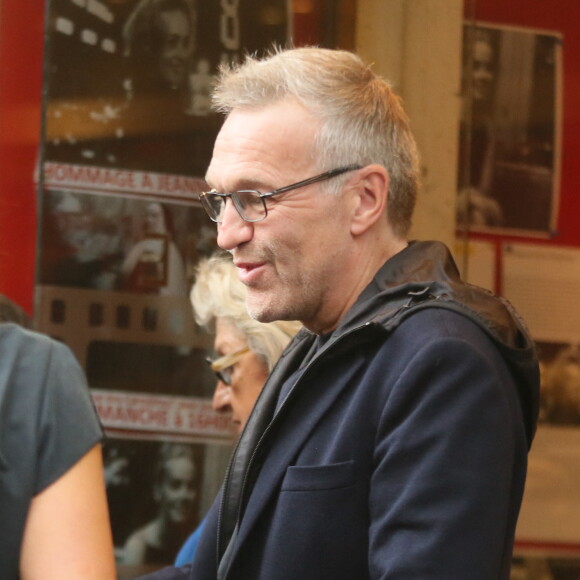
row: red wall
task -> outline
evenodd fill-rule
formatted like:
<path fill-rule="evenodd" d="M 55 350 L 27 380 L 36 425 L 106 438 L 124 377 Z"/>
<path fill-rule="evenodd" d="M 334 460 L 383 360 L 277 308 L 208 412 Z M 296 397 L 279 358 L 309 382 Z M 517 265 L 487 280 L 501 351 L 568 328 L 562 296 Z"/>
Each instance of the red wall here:
<path fill-rule="evenodd" d="M 527 27 L 563 33 L 563 120 L 561 192 L 557 235 L 547 242 L 560 245 L 580 246 L 580 169 L 580 35 L 577 30 L 580 23 L 580 2 L 576 0 L 555 0 L 548 2 L 540 0 L 465 0 L 466 12 L 475 4 L 475 17 L 478 21 Z"/>
<path fill-rule="evenodd" d="M 40 0 L 2 0 L 0 6 L 0 291 L 16 302 L 30 314 L 32 310 L 36 235 L 36 209 L 33 177 L 39 146 L 42 75 L 43 19 L 44 3 Z"/>

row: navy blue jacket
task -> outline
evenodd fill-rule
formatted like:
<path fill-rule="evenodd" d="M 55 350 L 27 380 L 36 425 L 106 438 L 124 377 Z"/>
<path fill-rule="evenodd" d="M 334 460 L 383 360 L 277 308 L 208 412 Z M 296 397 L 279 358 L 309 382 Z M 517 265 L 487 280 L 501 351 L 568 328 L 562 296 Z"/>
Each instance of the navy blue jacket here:
<path fill-rule="evenodd" d="M 539 373 L 534 345 L 512 307 L 485 291 L 463 283 L 446 248 L 437 242 L 413 243 L 386 263 L 327 342 L 312 356 L 308 354 L 316 337 L 304 329 L 291 343 L 268 380 L 236 448 L 219 498 L 211 509 L 192 567 L 165 570 L 146 578 L 162 580 L 363 580 L 367 578 L 397 580 L 495 580 L 508 578 L 516 523 L 524 486 L 528 450 L 534 433 L 538 407 Z M 309 358 L 290 394 L 275 412 L 280 385 Z M 227 553 L 218 573 L 218 560 Z"/>

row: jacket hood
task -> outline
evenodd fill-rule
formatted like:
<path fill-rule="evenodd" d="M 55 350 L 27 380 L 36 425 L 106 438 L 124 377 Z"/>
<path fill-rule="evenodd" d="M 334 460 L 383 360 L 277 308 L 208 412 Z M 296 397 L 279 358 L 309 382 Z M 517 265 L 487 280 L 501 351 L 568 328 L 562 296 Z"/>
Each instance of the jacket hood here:
<path fill-rule="evenodd" d="M 408 247 L 387 261 L 351 308 L 333 335 L 338 337 L 363 324 L 369 324 L 390 332 L 400 324 L 406 317 L 423 308 L 434 307 L 450 309 L 469 318 L 491 337 L 508 365 L 516 381 L 529 444 L 531 444 L 535 431 L 539 408 L 539 396 L 540 376 L 535 344 L 523 320 L 508 301 L 484 289 L 467 283 L 461 280 L 458 269 L 447 247 L 439 242 L 411 242 Z"/>

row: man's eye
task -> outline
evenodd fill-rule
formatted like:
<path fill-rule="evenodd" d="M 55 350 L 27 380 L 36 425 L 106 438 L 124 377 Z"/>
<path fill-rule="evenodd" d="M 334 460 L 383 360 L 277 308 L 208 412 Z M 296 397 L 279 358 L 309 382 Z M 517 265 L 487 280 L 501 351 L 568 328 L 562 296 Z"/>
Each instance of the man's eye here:
<path fill-rule="evenodd" d="M 244 207 L 255 206 L 261 206 L 261 199 L 257 193 L 242 192 L 238 194 L 239 199 Z"/>

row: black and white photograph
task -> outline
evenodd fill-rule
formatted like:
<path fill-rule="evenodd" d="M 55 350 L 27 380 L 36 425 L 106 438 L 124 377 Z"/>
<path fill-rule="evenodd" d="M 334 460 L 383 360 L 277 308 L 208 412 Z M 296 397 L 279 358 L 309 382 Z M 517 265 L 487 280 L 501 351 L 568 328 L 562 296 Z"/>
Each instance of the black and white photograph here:
<path fill-rule="evenodd" d="M 203 177 L 222 118 L 208 109 L 213 76 L 221 62 L 237 62 L 244 53 L 262 52 L 274 44 L 284 45 L 289 37 L 288 0 L 270 0 L 266 2 L 204 2 L 200 0 L 141 0 L 76 2 L 72 0 L 49 0 L 47 29 L 47 79 L 45 160 L 75 164 L 128 169 Z"/>
<path fill-rule="evenodd" d="M 460 157 L 459 162 L 457 212 L 457 227 L 480 231 L 510 232 L 547 237 L 555 232 L 559 192 L 561 68 L 562 38 L 558 35 L 529 30 L 478 24 L 464 24 L 463 41 L 462 107 L 459 142 Z"/>
<path fill-rule="evenodd" d="M 171 441 L 142 441 L 110 438 L 106 443 L 104 449 L 105 480 L 112 521 L 113 537 L 117 561 L 121 564 L 134 566 L 143 564 L 160 565 L 171 563 L 185 539 L 194 531 L 200 520 L 199 510 L 203 484 L 203 466 L 205 446 Z"/>
<path fill-rule="evenodd" d="M 44 242 L 39 271 L 39 283 L 45 285 L 111 291 L 119 291 L 160 296 L 187 297 L 193 277 L 193 268 L 200 257 L 210 254 L 215 248 L 215 231 L 200 207 L 161 200 L 49 190 L 44 197 L 42 221 Z"/>
<path fill-rule="evenodd" d="M 540 358 L 541 382 L 541 396 L 540 419 L 543 422 L 556 425 L 580 426 L 580 344 L 567 344 L 538 342 L 538 351 Z"/>

